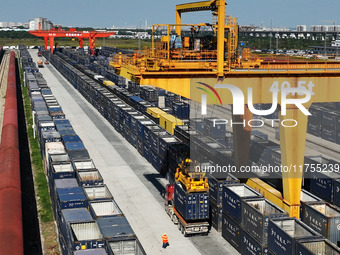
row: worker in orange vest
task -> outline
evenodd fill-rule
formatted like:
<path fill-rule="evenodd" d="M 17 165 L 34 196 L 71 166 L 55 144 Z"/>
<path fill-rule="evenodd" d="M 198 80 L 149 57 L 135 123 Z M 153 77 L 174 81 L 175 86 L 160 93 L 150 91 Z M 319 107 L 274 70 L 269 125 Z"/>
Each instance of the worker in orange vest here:
<path fill-rule="evenodd" d="M 165 232 L 162 237 L 163 246 L 164 250 L 168 245 L 169 247 L 168 237 Z"/>

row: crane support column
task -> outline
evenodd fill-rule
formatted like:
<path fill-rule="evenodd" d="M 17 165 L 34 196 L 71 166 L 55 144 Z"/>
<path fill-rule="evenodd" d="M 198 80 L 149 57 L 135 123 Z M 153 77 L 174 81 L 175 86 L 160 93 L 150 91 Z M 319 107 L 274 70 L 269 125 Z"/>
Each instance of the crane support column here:
<path fill-rule="evenodd" d="M 176 12 L 176 24 L 181 24 L 181 14 L 177 9 Z M 181 26 L 176 26 L 176 33 L 179 37 L 181 34 Z"/>
<path fill-rule="evenodd" d="M 91 56 L 94 56 L 95 54 L 95 44 L 96 38 L 94 36 L 90 36 L 89 41 L 89 45 L 91 53 Z"/>
<path fill-rule="evenodd" d="M 54 37 L 52 36 L 49 37 L 50 50 L 53 54 L 54 48 Z"/>
<path fill-rule="evenodd" d="M 80 37 L 78 38 L 79 42 L 79 47 L 82 48 L 83 48 L 83 37 Z"/>
<path fill-rule="evenodd" d="M 283 172 L 282 176 L 284 197 L 290 204 L 290 216 L 293 217 L 299 218 L 300 214 L 300 198 L 301 190 L 304 159 L 306 136 L 308 117 L 302 113 L 298 108 L 287 109 L 285 117 L 280 114 L 280 140 L 281 156 L 282 166 L 287 168 L 289 172 Z M 282 125 L 282 121 L 288 123 L 284 125 L 294 126 L 293 119 L 298 123 L 295 127 L 285 127 Z"/>
<path fill-rule="evenodd" d="M 219 77 L 223 77 L 224 73 L 223 71 L 224 67 L 224 53 L 225 25 L 225 0 L 219 0 L 218 9 L 218 22 L 217 41 L 217 76 Z"/>
<path fill-rule="evenodd" d="M 44 38 L 45 48 L 45 50 L 47 50 L 48 42 L 48 38 L 46 35 Z"/>
<path fill-rule="evenodd" d="M 234 115 L 232 116 L 233 126 L 234 148 L 234 155 L 235 163 L 238 169 L 242 166 L 244 166 L 248 165 L 249 155 L 250 141 L 251 131 L 251 127 L 248 126 L 248 121 L 252 119 L 253 118 L 253 114 L 249 111 L 248 105 L 244 105 L 245 115 L 241 116 L 242 115 Z"/>

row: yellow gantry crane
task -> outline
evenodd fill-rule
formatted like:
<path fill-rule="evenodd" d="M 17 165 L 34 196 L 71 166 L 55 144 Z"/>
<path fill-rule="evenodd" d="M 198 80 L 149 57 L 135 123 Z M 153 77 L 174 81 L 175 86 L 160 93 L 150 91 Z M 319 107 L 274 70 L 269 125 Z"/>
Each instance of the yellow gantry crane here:
<path fill-rule="evenodd" d="M 243 105 L 244 111 L 242 115 L 233 114 L 232 121 L 239 122 L 251 120 L 253 115 L 246 100 L 251 98 L 251 104 L 271 104 L 275 99 L 284 111 L 279 118 L 279 123 L 287 123 L 293 120 L 298 124 L 293 127 L 286 127 L 280 124 L 280 136 L 281 158 L 282 165 L 287 169 L 282 175 L 284 198 L 289 204 L 290 216 L 299 217 L 300 197 L 302 182 L 304 158 L 307 124 L 307 114 L 301 110 L 302 106 L 307 110 L 313 102 L 340 102 L 340 66 L 339 62 L 304 60 L 296 60 L 292 59 L 278 62 L 273 62 L 253 56 L 249 50 L 245 50 L 242 55 L 238 53 L 238 27 L 236 18 L 225 15 L 225 0 L 212 0 L 207 1 L 176 5 L 176 24 L 154 25 L 152 29 L 152 48 L 130 56 L 119 54 L 111 64 L 121 75 L 129 79 L 135 80 L 142 85 L 153 85 L 201 103 L 202 90 L 196 89 L 198 85 L 203 83 L 215 89 L 223 104 Z M 248 164 L 251 127 L 239 125 L 233 125 L 235 162 L 238 167 Z M 181 24 L 182 13 L 211 10 L 213 18 L 213 23 L 187 24 Z M 215 35 L 210 41 L 205 42 L 185 36 L 182 32 L 182 27 L 189 27 L 193 36 L 203 27 L 210 27 Z M 233 85 L 240 95 L 245 95 L 244 100 L 234 100 L 232 91 L 224 88 L 228 85 Z M 161 27 L 165 27 L 166 35 L 162 35 L 158 42 L 156 33 Z M 207 104 L 216 104 L 208 97 Z M 300 104 L 292 104 L 294 100 L 304 102 Z M 306 101 L 307 94 L 311 97 Z M 248 95 L 251 89 L 252 96 Z M 306 92 L 304 97 L 301 92 Z"/>
<path fill-rule="evenodd" d="M 191 164 L 194 164 L 191 159 L 186 159 L 181 162 L 176 170 L 175 176 L 175 180 L 181 182 L 185 189 L 188 193 L 197 192 L 208 192 L 209 188 L 208 181 L 207 183 L 207 178 L 204 173 L 192 170 L 191 167 L 195 167 Z"/>

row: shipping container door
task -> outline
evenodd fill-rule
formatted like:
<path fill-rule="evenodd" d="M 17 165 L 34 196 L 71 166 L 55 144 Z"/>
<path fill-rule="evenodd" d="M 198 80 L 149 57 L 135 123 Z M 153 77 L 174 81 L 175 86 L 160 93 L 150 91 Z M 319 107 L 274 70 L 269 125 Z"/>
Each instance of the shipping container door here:
<path fill-rule="evenodd" d="M 137 255 L 136 242 L 135 240 L 128 240 L 126 241 L 110 242 L 110 246 L 112 251 L 114 255 Z"/>

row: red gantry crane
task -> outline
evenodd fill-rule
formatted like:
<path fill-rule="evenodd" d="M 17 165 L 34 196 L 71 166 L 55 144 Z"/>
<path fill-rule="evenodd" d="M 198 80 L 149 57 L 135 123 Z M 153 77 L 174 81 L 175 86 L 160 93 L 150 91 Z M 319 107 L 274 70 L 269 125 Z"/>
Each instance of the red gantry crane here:
<path fill-rule="evenodd" d="M 41 30 L 40 27 L 40 23 L 39 26 L 39 30 L 35 30 L 29 31 L 29 33 L 39 37 L 44 37 L 45 43 L 45 50 L 47 50 L 48 41 L 49 39 L 49 43 L 52 54 L 53 52 L 54 38 L 57 37 L 61 37 L 78 38 L 80 47 L 83 47 L 83 39 L 88 39 L 89 41 L 89 46 L 91 51 L 91 55 L 94 56 L 95 42 L 97 38 L 105 38 L 111 36 L 109 35 L 114 35 L 114 32 L 92 31 L 76 31 L 75 27 L 70 29 L 71 30 L 64 30 L 59 27 L 60 28 L 53 28 L 49 30 Z"/>

